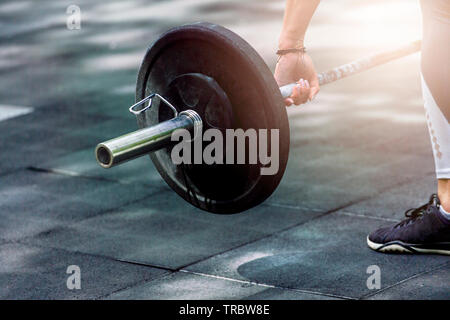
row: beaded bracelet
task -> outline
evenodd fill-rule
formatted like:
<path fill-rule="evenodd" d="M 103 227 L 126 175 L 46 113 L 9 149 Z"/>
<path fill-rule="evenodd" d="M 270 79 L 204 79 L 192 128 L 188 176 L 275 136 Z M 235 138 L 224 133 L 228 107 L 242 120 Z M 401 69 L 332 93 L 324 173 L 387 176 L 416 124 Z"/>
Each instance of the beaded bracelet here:
<path fill-rule="evenodd" d="M 289 53 L 302 53 L 302 61 L 303 59 L 303 55 L 306 51 L 306 47 L 301 47 L 299 48 L 295 48 L 283 49 L 279 49 L 276 53 L 278 56 L 277 62 L 280 60 L 281 56 L 282 56 Z"/>
<path fill-rule="evenodd" d="M 293 48 L 285 49 L 281 49 L 276 52 L 276 54 L 280 56 L 283 55 L 290 53 L 305 53 L 306 51 L 306 47 L 302 47 L 298 48 Z"/>

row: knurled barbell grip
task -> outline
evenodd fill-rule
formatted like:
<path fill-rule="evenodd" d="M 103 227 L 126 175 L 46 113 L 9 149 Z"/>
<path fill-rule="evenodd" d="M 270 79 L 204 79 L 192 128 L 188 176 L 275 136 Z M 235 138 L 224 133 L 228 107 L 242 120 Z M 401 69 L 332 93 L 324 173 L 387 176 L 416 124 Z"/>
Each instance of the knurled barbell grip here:
<path fill-rule="evenodd" d="M 403 57 L 419 51 L 421 47 L 421 41 L 419 40 L 402 45 L 392 49 L 373 54 L 346 64 L 339 66 L 328 71 L 318 74 L 319 85 L 321 86 L 366 70 L 374 67 Z M 280 91 L 283 98 L 287 98 L 291 95 L 294 88 L 297 84 L 295 82 L 287 85 L 280 87 Z"/>

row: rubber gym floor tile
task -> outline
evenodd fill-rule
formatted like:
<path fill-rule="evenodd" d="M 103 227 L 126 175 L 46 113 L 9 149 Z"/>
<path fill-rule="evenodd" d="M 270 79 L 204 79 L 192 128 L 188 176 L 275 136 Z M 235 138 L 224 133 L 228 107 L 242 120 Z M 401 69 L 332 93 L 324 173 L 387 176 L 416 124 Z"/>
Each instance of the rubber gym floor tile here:
<path fill-rule="evenodd" d="M 283 183 L 291 185 L 295 187 L 305 185 L 318 185 L 327 184 L 331 186 L 336 182 L 342 181 L 346 181 L 363 174 L 370 169 L 368 166 L 358 162 L 357 159 L 353 159 L 345 163 L 341 162 L 337 159 L 333 164 L 333 156 L 339 159 L 339 154 L 324 156 L 308 163 L 304 162 L 300 156 L 296 157 L 293 155 L 289 159 L 286 175 L 283 178 Z"/>
<path fill-rule="evenodd" d="M 63 228 L 58 228 L 29 240 L 35 243 L 46 246 L 64 248 L 71 248 L 77 251 L 111 257 L 113 258 L 175 269 L 230 249 L 243 244 L 254 239 L 260 238 L 263 234 L 243 227 L 239 228 L 214 225 L 191 219 L 176 217 L 148 209 L 143 212 L 119 212 L 115 214 L 108 214 L 101 217 L 90 219 L 84 223 L 80 223 Z"/>
<path fill-rule="evenodd" d="M 324 295 L 316 293 L 301 292 L 296 290 L 275 288 L 271 288 L 266 290 L 262 291 L 250 296 L 246 297 L 246 300 L 339 300 L 344 299 L 341 297 L 334 296 L 328 295 Z"/>
<path fill-rule="evenodd" d="M 429 198 L 432 193 L 436 193 L 437 185 L 435 174 L 416 179 L 410 183 L 406 183 L 379 194 L 364 201 L 356 203 L 344 209 L 347 212 L 365 215 L 369 216 L 373 216 L 399 220 L 404 218 L 404 212 L 409 209 L 418 207 L 428 202 Z"/>
<path fill-rule="evenodd" d="M 99 122 L 91 126 L 90 126 L 88 130 L 82 129 L 75 130 L 71 132 L 74 136 L 82 135 L 87 133 L 93 136 L 92 142 L 93 148 L 99 143 L 122 135 L 138 130 L 136 119 L 130 115 L 130 119 L 126 120 L 116 118 L 105 121 Z"/>
<path fill-rule="evenodd" d="M 163 187 L 168 188 L 151 161 L 149 157 L 145 156 L 109 169 L 105 169 L 99 166 L 95 159 L 94 148 L 88 148 L 52 159 L 46 162 L 40 164 L 40 168 L 63 171 L 72 174 L 107 179 L 132 184 L 140 184 L 142 188 L 141 192 L 149 194 L 148 187 Z"/>
<path fill-rule="evenodd" d="M 430 270 L 448 261 L 448 257 L 433 255 L 393 255 L 377 253 L 368 248 L 366 242 L 367 234 L 378 227 L 380 221 L 361 217 L 350 217 L 337 212 L 317 219 L 267 238 L 241 247 L 187 267 L 189 271 L 229 278 L 239 279 L 283 287 L 306 290 L 352 298 L 359 298 L 375 291 L 368 288 L 366 283 L 370 275 L 367 271 L 368 267 L 374 265 L 379 266 L 381 273 L 381 290 L 419 273 Z"/>
<path fill-rule="evenodd" d="M 308 157 L 303 161 L 303 154 L 308 154 L 309 146 L 303 153 L 301 149 L 296 149 L 291 152 L 287 168 L 281 183 L 269 201 L 280 203 L 287 205 L 330 210 L 342 207 L 368 198 L 395 187 L 426 176 L 430 171 L 430 157 L 417 155 L 398 155 L 388 158 L 376 152 L 366 152 L 355 149 L 348 149 L 339 151 L 331 149 L 323 155 L 317 154 L 318 158 Z"/>
<path fill-rule="evenodd" d="M 45 162 L 68 154 L 68 148 L 76 149 L 86 147 L 90 140 L 82 137 L 75 140 L 51 130 L 37 129 L 27 129 L 27 131 L 22 132 L 18 135 L 14 134 L 5 138 L 0 141 L 1 148 L 6 151 L 0 153 L 0 174 L 7 173 L 14 169 L 25 168 L 31 166 L 36 166 Z"/>
<path fill-rule="evenodd" d="M 344 149 L 335 145 L 325 144 L 311 145 L 307 145 L 297 148 L 290 149 L 289 163 L 293 162 L 292 169 L 297 170 L 301 168 L 307 168 L 324 165 L 360 169 L 368 169 L 390 163 L 390 159 L 399 159 L 399 156 L 387 158 L 386 155 L 374 150 L 369 151 L 361 149 L 357 147 Z"/>
<path fill-rule="evenodd" d="M 93 149 L 95 148 L 95 137 L 87 134 L 76 136 L 65 133 L 55 133 L 48 138 L 37 143 L 28 143 L 21 146 L 21 148 L 11 151 L 24 158 L 22 164 L 24 167 L 29 166 L 38 167 L 46 162 L 62 156 L 69 155 L 74 152 L 88 148 Z M 55 151 L 64 151 L 57 153 Z"/>
<path fill-rule="evenodd" d="M 307 186 L 322 186 L 330 188 L 335 188 L 343 183 L 348 188 L 352 188 L 351 184 L 359 181 L 365 175 L 374 170 L 371 166 L 360 163 L 359 165 L 356 158 L 353 166 L 351 162 L 347 164 L 334 164 L 329 160 L 331 159 L 319 158 L 315 162 L 302 166 L 300 159 L 296 164 L 297 159 L 290 160 L 285 176 L 281 182 L 287 186 L 291 186 L 293 190 Z M 335 154 L 336 158 L 338 158 L 340 154 Z"/>
<path fill-rule="evenodd" d="M 404 131 L 408 131 L 399 137 L 397 136 L 388 136 L 383 142 L 374 144 L 365 144 L 360 148 L 364 150 L 373 150 L 386 155 L 386 156 L 398 154 L 408 155 L 409 154 L 413 155 L 415 154 L 419 155 L 432 156 L 432 149 L 427 125 L 425 123 L 417 126 L 410 126 Z M 410 138 L 414 136 L 414 139 Z"/>
<path fill-rule="evenodd" d="M 272 299 L 281 298 L 286 299 L 307 300 L 323 299 L 328 297 L 306 293 L 297 292 L 289 290 L 277 289 L 243 282 L 217 278 L 182 272 L 177 272 L 167 276 L 141 284 L 128 289 L 116 292 L 105 298 L 110 299 L 128 299 L 185 300 L 201 300 L 252 299 Z"/>
<path fill-rule="evenodd" d="M 14 133 L 7 136 L 7 139 L 2 139 L 1 144 L 3 148 L 8 147 L 9 152 L 16 152 L 22 149 L 36 145 L 49 140 L 53 138 L 58 134 L 57 130 L 50 128 L 34 128 L 30 127 Z"/>
<path fill-rule="evenodd" d="M 316 128 L 306 128 L 293 129 L 291 143 L 293 148 L 299 148 L 306 144 L 327 144 L 342 148 L 357 148 L 364 145 L 379 144 L 386 140 L 385 130 L 390 129 L 392 125 L 384 122 L 376 123 L 368 123 L 367 125 L 363 125 L 355 119 L 352 121 L 345 119 L 341 122 L 339 118 L 337 119 L 330 116 L 332 122 L 338 122 L 338 124 L 325 124 Z M 391 135 L 401 137 L 400 133 L 394 133 Z M 308 118 L 301 120 L 307 122 Z M 350 112 L 345 116 L 351 116 Z"/>
<path fill-rule="evenodd" d="M 450 300 L 450 264 L 445 264 L 447 265 L 427 273 L 421 274 L 416 277 L 414 277 L 386 290 L 371 296 L 367 298 L 374 300 Z"/>
<path fill-rule="evenodd" d="M 6 239 L 17 239 L 31 236 L 70 222 L 79 221 L 144 198 L 148 195 L 141 192 L 141 187 L 137 185 L 129 185 L 97 180 L 26 170 L 5 176 L 0 179 L 0 216 L 3 222 L 0 226 L 2 237 Z M 148 187 L 149 192 L 158 192 L 158 189 Z M 116 193 L 122 194 L 119 198 Z"/>
<path fill-rule="evenodd" d="M 87 101 L 84 105 L 90 106 L 89 108 L 85 107 L 83 111 L 88 116 L 108 115 L 110 117 L 124 121 L 131 121 L 135 120 L 135 116 L 132 115 L 128 110 L 129 107 L 135 103 L 134 94 L 123 98 L 118 99 L 116 94 L 110 92 L 109 95 L 100 97 L 98 99 L 91 101 Z M 126 83 L 135 83 L 137 79 L 134 79 L 130 82 L 123 82 Z M 114 137 L 117 134 L 113 134 Z M 114 103 L 110 102 L 114 101 Z"/>
<path fill-rule="evenodd" d="M 0 299 L 95 299 L 115 291 L 162 276 L 168 272 L 163 270 L 144 266 L 140 266 L 116 261 L 106 258 L 54 249 L 33 246 L 17 243 L 0 245 L 0 259 L 2 263 L 0 267 Z M 76 264 L 80 269 L 80 279 L 81 289 L 75 289 L 71 290 L 67 288 L 67 281 L 71 274 L 66 273 L 68 267 Z"/>
<path fill-rule="evenodd" d="M 342 153 L 342 149 L 335 146 L 324 144 L 320 144 L 316 145 L 312 144 L 310 145 L 305 145 L 300 148 L 291 148 L 289 152 L 288 169 L 291 165 L 296 168 L 300 166 L 308 166 L 314 163 L 320 159 L 328 155 L 332 155 L 338 153 Z M 295 179 L 295 177 L 285 176 L 284 175 L 283 179 L 291 178 Z"/>
<path fill-rule="evenodd" d="M 20 116 L 8 119 L 0 122 L 0 130 L 2 133 L 2 135 L 7 135 L 18 134 L 29 129 L 36 129 L 43 128 L 49 130 L 48 124 L 58 121 L 58 115 L 53 112 L 49 112 L 43 111 L 39 107 L 34 105 L 32 106 L 28 106 L 35 108 L 33 112 Z M 45 125 L 41 122 L 46 122 L 47 125 Z"/>
<path fill-rule="evenodd" d="M 32 217 L 23 217 L 19 215 L 14 215 L 9 212 L 9 214 L 1 214 L 2 223 L 0 225 L 0 231 L 1 237 L 9 241 L 13 241 L 38 234 L 47 231 L 60 225 L 61 224 L 53 219 L 38 217 L 40 218 Z"/>
<path fill-rule="evenodd" d="M 0 194 L 0 215 L 2 222 L 0 225 L 0 233 L 2 238 L 7 239 L 15 239 L 25 237 L 49 229 L 55 225 L 55 213 L 53 209 L 54 203 L 58 203 L 59 199 L 56 195 L 48 194 L 44 192 L 40 192 L 36 186 L 17 185 L 6 189 L 1 189 Z"/>
<path fill-rule="evenodd" d="M 344 168 L 334 168 L 328 165 L 320 168 L 313 168 L 309 171 L 305 168 L 296 168 L 294 162 L 290 161 L 282 181 L 273 194 L 267 201 L 271 203 L 279 205 L 313 209 L 313 210 L 326 211 L 333 210 L 357 201 L 368 196 L 367 191 L 357 189 L 352 194 L 345 189 L 333 187 L 333 179 L 327 180 L 328 175 L 333 174 L 334 179 L 338 181 L 344 179 L 352 180 L 343 173 L 342 177 L 339 173 L 351 172 Z M 365 169 L 353 170 L 353 174 L 361 174 Z M 321 183 L 316 180 L 321 180 Z"/>
<path fill-rule="evenodd" d="M 75 131 L 83 133 L 79 137 L 81 138 L 88 135 L 91 127 L 101 123 L 107 122 L 110 118 L 103 116 L 86 115 L 79 111 L 75 112 L 69 110 L 65 111 L 54 111 L 51 106 L 46 106 L 24 116 L 0 122 L 0 132 L 9 139 L 1 141 L 1 143 L 9 143 L 14 142 L 14 146 L 21 147 L 42 146 L 42 148 L 52 145 L 54 141 L 70 139 L 71 134 Z M 66 142 L 66 147 L 70 150 L 70 145 L 77 142 L 73 140 Z M 95 135 L 92 140 L 91 144 L 95 146 Z"/>
<path fill-rule="evenodd" d="M 299 223 L 312 219 L 320 213 L 288 208 L 280 208 L 263 205 L 240 215 L 214 215 L 195 208 L 187 204 L 176 195 L 168 191 L 111 212 L 41 234 L 27 241 L 47 246 L 54 246 L 64 248 L 74 248 L 78 251 L 108 256 L 116 258 L 172 268 L 177 268 L 186 265 L 266 236 Z"/>
<path fill-rule="evenodd" d="M 387 139 L 399 138 L 409 136 L 415 132 L 412 128 L 414 128 L 414 124 L 410 124 L 406 122 L 402 124 L 393 123 L 388 120 L 390 119 L 385 119 L 385 120 L 374 122 L 360 128 L 353 130 L 352 134 L 350 135 L 345 134 L 345 132 L 341 132 L 332 138 L 332 141 L 343 147 L 359 147 L 363 148 L 368 145 L 382 145 L 387 142 Z M 386 132 L 390 132 L 387 137 Z M 422 138 L 426 138 L 425 134 Z"/>
<path fill-rule="evenodd" d="M 332 186 L 326 185 L 310 184 L 306 183 L 302 184 L 294 185 L 282 182 L 275 191 L 273 195 L 268 200 L 269 203 L 276 205 L 309 209 L 321 211 L 329 211 L 344 207 L 368 197 L 368 193 L 366 191 L 356 190 L 353 192 L 349 192 L 344 189 L 335 188 Z"/>
<path fill-rule="evenodd" d="M 61 132 L 84 129 L 88 129 L 93 125 L 106 121 L 111 118 L 107 115 L 89 115 L 82 112 L 79 108 L 76 110 L 71 110 L 71 106 L 66 102 L 64 101 L 60 103 L 56 102 L 42 106 L 41 106 L 32 113 L 26 115 L 19 118 L 15 118 L 7 121 L 18 128 L 23 129 L 18 131 L 30 129 L 41 129 L 53 130 L 56 132 Z"/>
<path fill-rule="evenodd" d="M 9 173 L 13 171 L 13 169 L 23 169 L 43 163 L 52 159 L 56 157 L 60 157 L 68 153 L 66 150 L 58 148 L 53 148 L 46 150 L 38 147 L 38 151 L 33 147 L 27 147 L 20 150 L 5 149 L 10 151 L 0 154 L 0 173 L 3 174 Z"/>
<path fill-rule="evenodd" d="M 15 188 L 32 188 L 39 192 L 45 192 L 51 195 L 55 195 L 61 197 L 67 196 L 76 199 L 94 200 L 102 193 L 104 188 L 106 190 L 103 199 L 97 199 L 99 202 L 107 200 L 118 202 L 125 200 L 134 200 L 138 198 L 144 198 L 154 192 L 160 191 L 160 188 L 147 186 L 147 193 L 139 192 L 143 187 L 136 184 L 122 184 L 102 179 L 93 179 L 82 176 L 76 176 L 36 170 L 24 170 L 2 177 L 0 184 L 0 190 L 14 194 Z M 116 194 L 110 194 L 110 188 L 118 190 Z M 114 197 L 118 198 L 117 193 L 121 194 L 120 199 L 115 200 Z"/>
<path fill-rule="evenodd" d="M 422 105 L 408 104 L 400 97 L 388 94 L 385 100 L 391 104 L 384 105 L 378 101 L 383 94 L 364 91 L 364 95 L 348 101 L 341 96 L 354 97 L 354 93 L 347 95 L 340 91 L 338 95 L 327 87 L 327 92 L 321 93 L 315 101 L 299 109 L 288 109 L 291 131 L 291 147 L 295 148 L 310 144 L 327 144 L 345 148 L 358 148 L 362 150 L 375 150 L 394 153 L 418 153 L 422 154 L 429 149 L 427 143 L 429 139 Z M 364 101 L 370 99 L 371 95 L 373 101 L 360 105 Z M 344 80 L 352 82 L 355 78 Z M 392 104 L 399 107 L 392 109 Z"/>
<path fill-rule="evenodd" d="M 323 211 L 317 210 L 305 210 L 293 207 L 272 205 L 265 203 L 241 213 L 229 215 L 212 214 L 194 207 L 186 202 L 173 192 L 168 191 L 156 196 L 150 197 L 141 201 L 132 204 L 121 209 L 125 216 L 127 212 L 144 211 L 149 208 L 159 211 L 163 214 L 178 217 L 199 221 L 213 225 L 242 228 L 260 232 L 266 235 L 272 234 L 291 226 L 307 221 L 323 214 Z"/>
<path fill-rule="evenodd" d="M 322 166 L 323 172 L 316 168 L 312 170 L 310 176 L 299 169 L 295 168 L 295 164 L 290 163 L 286 174 L 289 178 L 282 181 L 271 200 L 288 205 L 301 206 L 311 208 L 318 208 L 326 210 L 330 210 L 347 206 L 365 200 L 403 185 L 407 185 L 413 183 L 417 179 L 430 175 L 430 167 L 432 159 L 424 156 L 408 155 L 382 165 L 371 167 L 367 164 L 365 168 L 355 169 L 355 174 L 339 176 L 331 164 Z M 322 180 L 326 179 L 328 173 L 330 173 L 330 179 L 328 182 L 324 181 L 320 184 L 314 180 L 316 176 Z M 299 177 L 303 177 L 304 181 Z"/>
<path fill-rule="evenodd" d="M 344 180 L 333 183 L 333 186 L 342 189 L 352 192 L 356 189 L 360 190 L 362 192 L 368 192 L 374 195 L 395 188 L 399 186 L 411 184 L 418 179 L 421 179 L 434 173 L 434 166 L 432 156 L 406 155 L 400 158 L 392 159 L 389 163 L 368 170 L 356 180 L 345 182 Z M 375 190 L 375 194 L 371 192 Z"/>

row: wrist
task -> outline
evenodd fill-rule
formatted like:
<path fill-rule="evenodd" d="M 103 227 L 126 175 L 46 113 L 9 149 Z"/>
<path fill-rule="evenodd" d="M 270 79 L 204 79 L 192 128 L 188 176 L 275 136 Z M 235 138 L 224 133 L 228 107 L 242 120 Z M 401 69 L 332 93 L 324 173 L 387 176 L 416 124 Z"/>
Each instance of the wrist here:
<path fill-rule="evenodd" d="M 304 46 L 304 42 L 303 37 L 294 37 L 296 38 L 290 37 L 280 37 L 278 44 L 278 49 L 280 50 L 284 50 L 294 48 L 300 48 Z"/>

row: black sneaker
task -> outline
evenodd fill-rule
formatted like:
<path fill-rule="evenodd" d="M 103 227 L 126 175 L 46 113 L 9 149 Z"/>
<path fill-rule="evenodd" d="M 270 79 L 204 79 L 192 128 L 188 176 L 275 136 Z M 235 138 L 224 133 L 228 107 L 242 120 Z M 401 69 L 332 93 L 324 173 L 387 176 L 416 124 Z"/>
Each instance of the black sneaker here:
<path fill-rule="evenodd" d="M 433 194 L 428 203 L 418 208 L 409 210 L 405 212 L 406 219 L 392 226 L 379 229 L 370 234 L 367 238 L 367 243 L 370 248 L 379 252 L 421 253 L 450 254 L 450 221 L 443 217 L 439 210 L 440 203 L 436 194 Z"/>

